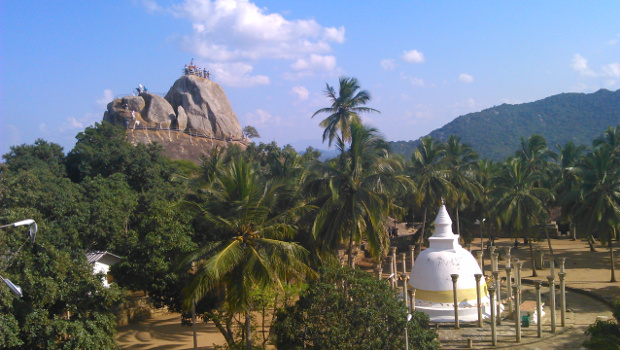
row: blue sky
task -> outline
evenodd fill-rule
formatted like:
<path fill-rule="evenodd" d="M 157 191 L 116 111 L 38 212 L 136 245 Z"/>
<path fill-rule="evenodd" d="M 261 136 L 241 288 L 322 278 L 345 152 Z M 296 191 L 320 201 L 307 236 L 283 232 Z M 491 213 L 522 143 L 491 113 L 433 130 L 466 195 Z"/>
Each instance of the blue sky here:
<path fill-rule="evenodd" d="M 289 143 L 302 150 L 307 144 L 321 149 L 320 117 L 310 118 L 315 111 L 330 104 L 324 96 L 325 84 L 336 85 L 339 76 L 354 76 L 374 97 L 368 105 L 382 112 L 365 116 L 365 121 L 379 128 L 388 140 L 415 140 L 461 115 L 506 103 L 531 102 L 560 92 L 592 92 L 601 88 L 620 89 L 620 1 L 394 1 L 388 2 L 292 1 L 190 0 L 180 1 L 18 1 L 0 2 L 0 155 L 8 152 L 11 145 L 34 142 L 38 137 L 61 144 L 67 152 L 73 147 L 76 133 L 101 120 L 107 104 L 115 97 L 129 94 L 140 82 L 153 92 L 166 93 L 191 58 L 211 71 L 212 79 L 223 86 L 242 125 L 254 125 L 263 137 L 257 141 Z"/>

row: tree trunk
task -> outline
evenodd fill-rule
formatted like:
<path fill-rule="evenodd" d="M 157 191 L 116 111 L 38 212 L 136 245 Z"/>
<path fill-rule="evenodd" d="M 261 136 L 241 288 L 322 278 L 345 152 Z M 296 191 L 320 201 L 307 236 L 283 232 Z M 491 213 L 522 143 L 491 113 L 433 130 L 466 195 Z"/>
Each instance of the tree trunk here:
<path fill-rule="evenodd" d="M 554 254 L 550 238 L 547 227 L 546 222 L 545 220 L 544 224 L 544 228 L 546 237 L 548 244 L 550 254 L 553 258 L 554 260 Z"/>
<path fill-rule="evenodd" d="M 425 229 L 427 212 L 427 208 L 425 208 L 424 211 L 423 220 L 423 224 L 421 232 L 418 238 L 418 244 L 415 245 L 415 256 L 418 257 L 421 251 L 421 246 L 424 240 Z"/>
<path fill-rule="evenodd" d="M 614 254 L 612 241 L 614 240 L 610 237 L 609 241 L 609 245 L 611 262 L 611 277 L 610 282 L 617 282 L 615 275 L 615 267 Z"/>
<path fill-rule="evenodd" d="M 194 350 L 198 349 L 197 348 L 197 343 L 196 324 L 196 306 L 195 308 L 196 303 L 195 300 L 192 300 L 192 308 L 191 312 L 192 322 L 192 326 L 193 340 Z"/>
<path fill-rule="evenodd" d="M 459 211 L 458 204 L 457 202 L 456 213 L 457 229 L 457 236 L 458 234 L 460 238 L 460 228 Z"/>
<path fill-rule="evenodd" d="M 531 257 L 532 271 L 532 275 L 533 277 L 537 277 L 538 276 L 537 274 L 535 260 L 535 256 L 532 243 L 532 239 L 530 239 L 529 242 L 529 248 Z"/>
<path fill-rule="evenodd" d="M 349 243 L 348 262 L 350 267 L 352 268 L 354 267 L 353 256 L 353 249 L 352 251 L 353 243 L 353 232 L 351 232 Z"/>
<path fill-rule="evenodd" d="M 573 241 L 577 240 L 577 231 L 576 226 L 571 220 L 569 224 L 569 228 L 570 230 L 572 235 L 572 239 Z"/>
<path fill-rule="evenodd" d="M 252 348 L 251 329 L 251 314 L 249 306 L 246 310 L 246 350 L 251 350 Z"/>

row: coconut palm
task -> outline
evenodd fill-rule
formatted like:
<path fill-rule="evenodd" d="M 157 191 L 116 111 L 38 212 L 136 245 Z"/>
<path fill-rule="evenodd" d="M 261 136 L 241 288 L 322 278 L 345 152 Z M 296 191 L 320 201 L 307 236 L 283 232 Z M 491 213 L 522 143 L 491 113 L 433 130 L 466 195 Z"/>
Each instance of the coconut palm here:
<path fill-rule="evenodd" d="M 356 78 L 348 77 L 340 77 L 338 95 L 332 86 L 327 83 L 325 93 L 332 103 L 330 107 L 320 109 L 313 114 L 312 118 L 319 114 L 326 113 L 330 114 L 319 124 L 324 128 L 323 141 L 328 140 L 329 147 L 336 138 L 340 131 L 340 138 L 347 142 L 351 141 L 351 124 L 361 122 L 359 113 L 380 112 L 370 107 L 363 107 L 371 98 L 370 92 L 361 89 Z"/>
<path fill-rule="evenodd" d="M 555 191 L 559 202 L 562 206 L 562 215 L 563 219 L 569 222 L 569 228 L 572 233 L 572 239 L 576 241 L 576 227 L 572 215 L 575 207 L 578 203 L 578 197 L 574 195 L 578 187 L 578 182 L 572 170 L 577 165 L 587 148 L 583 145 L 576 145 L 573 141 L 568 141 L 564 146 L 556 145 L 559 151 L 558 166 L 559 164 L 557 185 Z"/>
<path fill-rule="evenodd" d="M 574 168 L 574 173 L 580 183 L 579 194 L 580 199 L 574 215 L 578 225 L 585 230 L 599 235 L 602 242 L 606 240 L 610 251 L 611 265 L 611 282 L 616 282 L 613 243 L 613 238 L 617 235 L 620 222 L 620 168 L 614 156 L 614 149 L 611 147 L 599 146 L 592 152 L 583 157 L 578 167 Z"/>
<path fill-rule="evenodd" d="M 367 127 L 353 122 L 350 126 L 351 142 L 349 148 L 342 138 L 337 137 L 337 148 L 341 155 L 329 163 L 315 162 L 312 166 L 312 174 L 305 183 L 306 192 L 315 196 L 314 204 L 319 208 L 312 230 L 321 250 L 333 251 L 340 244 L 348 244 L 349 264 L 353 266 L 353 244 L 367 240 L 370 254 L 378 260 L 389 247 L 389 240 L 385 228 L 392 203 L 390 192 L 399 186 L 404 187 L 408 182 L 407 178 L 395 173 L 401 166 L 399 162 L 389 157 L 387 144 L 376 129 Z"/>
<path fill-rule="evenodd" d="M 245 341 L 249 350 L 251 346 L 251 301 L 250 292 L 257 288 L 280 288 L 284 282 L 294 278 L 302 277 L 312 272 L 305 262 L 307 251 L 297 244 L 289 241 L 295 232 L 295 227 L 287 222 L 288 216 L 293 212 L 273 213 L 272 208 L 278 193 L 278 186 L 272 183 L 262 184 L 250 163 L 237 159 L 231 163 L 229 168 L 216 174 L 213 185 L 208 188 L 208 200 L 200 206 L 206 220 L 223 233 L 224 239 L 212 245 L 205 246 L 188 255 L 184 261 L 184 266 L 193 266 L 194 276 L 183 290 L 185 307 L 189 308 L 192 303 L 200 300 L 209 292 L 217 287 L 225 292 L 225 305 L 232 313 L 245 313 Z M 226 338 L 230 346 L 232 339 Z"/>
<path fill-rule="evenodd" d="M 521 137 L 521 142 L 519 150 L 514 155 L 520 159 L 529 167 L 531 171 L 539 175 L 539 178 L 534 186 L 549 188 L 554 188 L 557 184 L 552 175 L 557 168 L 552 161 L 557 159 L 557 155 L 552 151 L 548 149 L 546 141 L 542 136 L 534 134 L 528 138 Z M 546 217 L 541 223 L 543 226 L 550 254 L 554 255 L 550 237 L 547 228 L 547 224 L 550 208 L 553 203 L 545 202 L 545 211 Z"/>
<path fill-rule="evenodd" d="M 537 185 L 540 181 L 541 175 L 533 170 L 522 158 L 512 158 L 503 164 L 497 176 L 494 180 L 495 188 L 492 195 L 496 198 L 494 205 L 494 211 L 501 220 L 502 225 L 514 234 L 526 237 L 529 231 L 538 224 L 546 222 L 546 203 L 552 196 L 551 191 Z M 531 257 L 533 276 L 537 276 L 532 243 L 530 238 L 529 245 Z"/>
<path fill-rule="evenodd" d="M 429 207 L 433 209 L 439 207 L 443 198 L 455 193 L 453 184 L 450 182 L 449 175 L 445 162 L 445 145 L 429 136 L 422 138 L 412 157 L 412 164 L 408 171 L 415 184 L 414 198 L 417 206 L 424 208 L 423 221 L 422 229 L 416 247 L 416 254 L 419 253 L 419 248 L 425 236 L 426 222 Z"/>
<path fill-rule="evenodd" d="M 453 196 L 451 199 L 455 206 L 456 214 L 456 227 L 457 233 L 460 237 L 460 213 L 461 207 L 467 204 L 480 194 L 480 188 L 474 177 L 473 166 L 478 157 L 477 153 L 473 149 L 470 145 L 461 143 L 460 138 L 455 135 L 450 135 L 447 140 L 445 146 L 446 153 L 445 158 L 446 167 L 449 179 L 454 189 Z"/>

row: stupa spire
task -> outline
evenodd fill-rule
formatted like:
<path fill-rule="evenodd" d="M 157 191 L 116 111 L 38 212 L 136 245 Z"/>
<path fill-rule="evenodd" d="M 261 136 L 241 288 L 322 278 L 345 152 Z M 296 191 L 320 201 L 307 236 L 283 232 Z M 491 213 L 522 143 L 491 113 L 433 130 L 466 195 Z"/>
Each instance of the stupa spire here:
<path fill-rule="evenodd" d="M 435 226 L 435 232 L 432 237 L 439 238 L 453 238 L 454 235 L 452 231 L 452 221 L 449 215 L 443 202 L 443 197 L 442 199 L 442 204 L 440 208 L 437 216 L 434 222 Z"/>

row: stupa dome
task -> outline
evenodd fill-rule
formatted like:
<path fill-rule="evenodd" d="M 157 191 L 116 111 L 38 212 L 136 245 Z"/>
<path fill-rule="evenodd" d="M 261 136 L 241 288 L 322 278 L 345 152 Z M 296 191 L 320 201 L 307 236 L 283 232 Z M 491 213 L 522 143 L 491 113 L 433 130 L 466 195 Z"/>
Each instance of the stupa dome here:
<path fill-rule="evenodd" d="M 457 287 L 457 296 L 459 304 L 459 321 L 466 322 L 477 321 L 477 303 L 475 274 L 482 274 L 481 269 L 472 254 L 459 245 L 459 236 L 452 232 L 452 222 L 444 205 L 442 205 L 435 221 L 435 233 L 429 238 L 430 247 L 421 252 L 416 259 L 410 275 L 409 285 L 416 289 L 415 296 L 415 308 L 429 315 L 431 322 L 454 322 L 454 308 L 453 285 L 451 274 L 458 274 Z M 484 278 L 481 278 L 481 303 L 485 318 L 490 316 L 490 302 Z"/>

